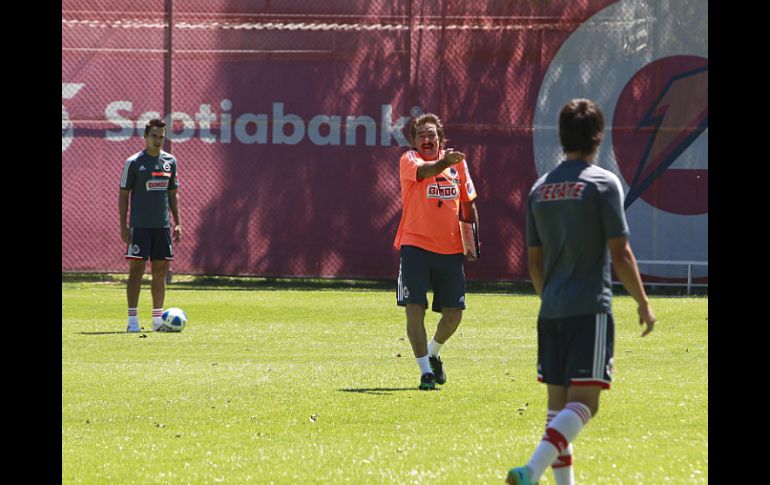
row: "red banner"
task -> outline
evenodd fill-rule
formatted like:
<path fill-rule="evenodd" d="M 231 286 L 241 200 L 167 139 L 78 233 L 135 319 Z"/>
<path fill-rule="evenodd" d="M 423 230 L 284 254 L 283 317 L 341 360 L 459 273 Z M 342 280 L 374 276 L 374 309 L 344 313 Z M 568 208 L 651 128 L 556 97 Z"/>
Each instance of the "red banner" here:
<path fill-rule="evenodd" d="M 404 129 L 411 114 L 434 111 L 444 119 L 449 145 L 466 153 L 477 190 L 483 259 L 465 266 L 469 280 L 526 280 L 525 209 L 528 191 L 538 174 L 533 133 L 544 129 L 558 146 L 554 120 L 536 124 L 536 115 L 551 62 L 567 39 L 590 18 L 615 2 L 607 0 L 580 2 L 491 2 L 480 8 L 473 2 L 364 1 L 326 2 L 235 1 L 175 2 L 158 0 L 141 2 L 64 0 L 62 28 L 62 271 L 125 271 L 117 208 L 119 178 L 125 159 L 144 148 L 142 133 L 146 120 L 164 115 L 171 124 L 168 149 L 178 160 L 183 239 L 175 248 L 175 273 L 364 278 L 395 278 L 399 259 L 391 244 L 401 215 L 397 158 L 408 145 Z M 104 178 L 93 179 L 96 166 Z"/>

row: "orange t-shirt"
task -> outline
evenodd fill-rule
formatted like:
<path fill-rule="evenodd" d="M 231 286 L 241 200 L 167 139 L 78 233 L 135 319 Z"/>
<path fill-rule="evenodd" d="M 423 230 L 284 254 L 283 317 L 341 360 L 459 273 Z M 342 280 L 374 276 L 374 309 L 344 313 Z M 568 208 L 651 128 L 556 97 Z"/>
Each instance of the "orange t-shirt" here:
<path fill-rule="evenodd" d="M 463 253 L 463 249 L 458 218 L 460 203 L 473 201 L 477 196 L 476 191 L 469 173 L 466 161 L 450 166 L 437 176 L 417 180 L 417 171 L 419 166 L 425 163 L 417 151 L 409 150 L 400 157 L 400 173 L 402 204 L 402 216 L 394 242 L 394 247 L 399 250 L 402 245 L 412 245 L 435 253 L 446 254 Z M 444 154 L 442 149 L 439 158 Z"/>

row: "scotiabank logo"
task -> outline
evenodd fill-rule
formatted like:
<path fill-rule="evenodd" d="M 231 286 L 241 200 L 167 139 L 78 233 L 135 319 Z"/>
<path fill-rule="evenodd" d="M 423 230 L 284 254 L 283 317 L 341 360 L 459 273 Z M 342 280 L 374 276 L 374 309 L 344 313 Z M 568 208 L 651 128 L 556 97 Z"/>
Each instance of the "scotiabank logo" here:
<path fill-rule="evenodd" d="M 64 105 L 62 103 L 62 152 L 66 150 L 72 142 L 73 136 L 73 126 L 69 116 L 69 114 Z M 62 100 L 71 99 L 81 90 L 84 84 L 72 83 L 62 83 Z"/>
<path fill-rule="evenodd" d="M 204 143 L 294 145 L 307 141 L 318 146 L 410 146 L 404 134 L 410 116 L 399 116 L 394 119 L 393 107 L 389 104 L 381 104 L 379 116 L 336 114 L 317 114 L 307 119 L 290 112 L 284 102 L 273 102 L 270 111 L 265 113 L 234 112 L 234 106 L 231 100 L 223 98 L 215 109 L 212 104 L 200 104 L 196 113 L 177 111 L 165 116 L 168 139 L 176 143 L 181 143 L 196 139 Z M 109 126 L 104 132 L 104 138 L 110 141 L 120 142 L 143 136 L 145 126 L 150 119 L 161 118 L 160 112 L 150 111 L 136 114 L 133 101 L 117 100 L 107 104 L 104 109 L 104 117 Z M 76 135 L 69 113 L 62 105 L 62 152 L 69 147 Z M 62 83 L 63 99 L 71 99 L 85 84 Z M 413 115 L 422 111 L 418 106 L 411 109 Z"/>

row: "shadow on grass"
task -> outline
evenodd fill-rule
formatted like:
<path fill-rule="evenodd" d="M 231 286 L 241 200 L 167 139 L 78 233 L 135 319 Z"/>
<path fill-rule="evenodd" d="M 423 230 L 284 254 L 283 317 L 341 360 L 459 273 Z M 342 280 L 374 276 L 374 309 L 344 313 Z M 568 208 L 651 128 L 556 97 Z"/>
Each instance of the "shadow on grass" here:
<path fill-rule="evenodd" d="M 424 392 L 415 387 L 409 387 L 407 388 L 346 388 L 338 389 L 338 391 L 343 392 L 357 393 L 373 395 L 390 395 L 394 392 L 407 391 L 417 391 Z M 433 390 L 437 391 L 441 389 L 437 388 Z"/>
<path fill-rule="evenodd" d="M 112 335 L 123 334 L 130 335 L 143 334 L 147 333 L 147 331 L 135 332 L 131 333 L 124 331 L 116 331 L 108 332 L 104 331 L 106 332 L 78 332 L 79 334 L 84 335 Z"/>
<path fill-rule="evenodd" d="M 396 291 L 396 280 L 362 280 L 323 278 L 303 278 L 209 275 L 187 275 L 174 273 L 166 288 L 172 289 L 201 290 L 223 290 L 268 291 L 281 290 L 304 291 L 342 291 L 346 290 L 357 291 Z M 474 294 L 535 295 L 532 285 L 526 281 L 466 281 L 466 292 Z M 124 287 L 127 282 L 127 273 L 80 273 L 62 271 L 62 284 L 93 283 Z M 649 282 L 645 287 L 649 296 L 679 298 L 688 296 L 697 297 L 708 296 L 708 287 L 692 287 L 692 295 L 686 295 L 686 288 L 682 286 L 659 286 Z M 613 292 L 616 296 L 629 295 L 621 285 L 613 282 Z M 151 280 L 149 274 L 144 274 L 143 286 L 149 286 Z"/>
<path fill-rule="evenodd" d="M 167 282 L 167 288 L 174 289 L 205 290 L 262 290 L 269 291 L 278 290 L 307 291 L 330 290 L 381 291 L 396 290 L 396 280 L 352 280 L 346 279 L 259 277 L 248 277 L 205 275 L 188 275 L 172 274 L 171 282 Z M 116 286 L 124 286 L 127 282 L 127 274 L 121 273 L 116 274 L 106 273 L 72 273 L 62 272 L 62 283 L 95 283 Z M 142 284 L 146 286 L 150 284 L 151 280 L 150 275 L 145 273 Z"/>

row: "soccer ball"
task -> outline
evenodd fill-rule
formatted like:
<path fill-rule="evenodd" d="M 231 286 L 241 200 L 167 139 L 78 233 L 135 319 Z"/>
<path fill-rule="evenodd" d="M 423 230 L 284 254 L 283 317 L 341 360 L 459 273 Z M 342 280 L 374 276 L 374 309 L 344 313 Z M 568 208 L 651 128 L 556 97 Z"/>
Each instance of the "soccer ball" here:
<path fill-rule="evenodd" d="M 187 315 L 182 309 L 173 307 L 165 310 L 162 314 L 162 324 L 158 331 L 173 332 L 181 332 L 187 324 Z"/>

